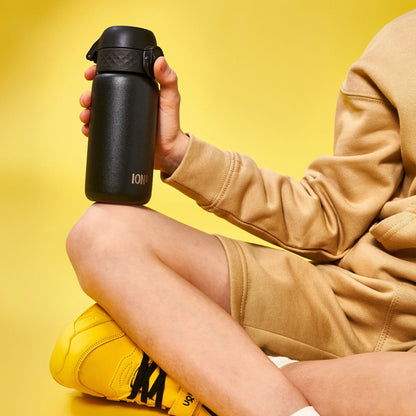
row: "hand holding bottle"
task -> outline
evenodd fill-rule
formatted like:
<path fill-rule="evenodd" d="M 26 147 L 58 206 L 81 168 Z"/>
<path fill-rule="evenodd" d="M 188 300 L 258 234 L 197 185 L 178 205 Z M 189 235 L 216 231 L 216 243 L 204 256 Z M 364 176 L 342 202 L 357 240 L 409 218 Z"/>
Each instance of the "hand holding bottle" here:
<path fill-rule="evenodd" d="M 180 127 L 179 113 L 180 103 L 180 97 L 176 73 L 168 65 L 164 57 L 158 57 L 154 65 L 154 74 L 156 79 L 160 86 L 158 117 L 158 124 L 156 140 L 154 168 L 160 170 L 167 175 L 171 175 L 180 163 L 184 156 L 189 143 L 189 137 L 183 133 Z M 85 108 L 80 114 L 80 119 L 84 124 L 82 127 L 83 134 L 88 137 L 89 133 L 89 129 L 91 98 L 91 91 L 85 91 L 80 98 L 80 105 Z M 85 78 L 91 82 L 96 76 L 96 65 L 89 67 L 85 72 Z"/>

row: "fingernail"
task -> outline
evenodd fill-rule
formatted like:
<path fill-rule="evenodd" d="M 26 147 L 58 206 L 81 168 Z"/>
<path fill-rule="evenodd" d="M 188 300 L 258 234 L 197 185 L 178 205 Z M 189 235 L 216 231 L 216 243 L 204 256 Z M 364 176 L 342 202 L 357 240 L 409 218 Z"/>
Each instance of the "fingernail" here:
<path fill-rule="evenodd" d="M 163 72 L 166 72 L 168 68 L 168 66 L 167 62 L 165 58 L 163 58 L 162 68 L 161 68 Z"/>

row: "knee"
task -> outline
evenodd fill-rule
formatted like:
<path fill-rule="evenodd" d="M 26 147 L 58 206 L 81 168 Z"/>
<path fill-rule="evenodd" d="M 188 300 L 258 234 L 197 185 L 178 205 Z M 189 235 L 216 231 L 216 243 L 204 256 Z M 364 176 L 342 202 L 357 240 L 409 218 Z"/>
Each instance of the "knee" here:
<path fill-rule="evenodd" d="M 115 270 L 117 266 L 115 266 L 122 256 L 126 254 L 128 250 L 136 250 L 138 245 L 146 245 L 146 233 L 137 233 L 137 227 L 140 227 L 141 208 L 103 204 L 93 204 L 70 231 L 66 241 L 66 250 L 78 278 L 81 288 L 90 296 L 96 300 L 99 293 L 111 286 L 111 270 Z M 135 221 L 135 232 L 134 245 L 132 235 L 133 231 L 130 222 L 133 217 Z M 131 210 L 135 211 L 133 216 Z"/>
<path fill-rule="evenodd" d="M 97 283 L 98 270 L 96 270 L 96 260 L 102 256 L 102 252 L 106 250 L 105 241 L 101 236 L 103 227 L 105 222 L 106 210 L 93 205 L 89 208 L 73 227 L 69 233 L 66 242 L 66 250 L 82 288 L 87 294 L 91 295 L 91 290 Z"/>

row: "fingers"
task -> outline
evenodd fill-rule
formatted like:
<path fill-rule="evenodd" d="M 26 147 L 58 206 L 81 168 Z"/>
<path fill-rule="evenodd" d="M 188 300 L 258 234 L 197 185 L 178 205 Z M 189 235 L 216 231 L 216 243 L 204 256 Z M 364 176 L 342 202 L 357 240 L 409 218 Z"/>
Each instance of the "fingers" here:
<path fill-rule="evenodd" d="M 90 81 L 94 79 L 96 75 L 96 65 L 92 65 L 94 66 L 89 67 L 84 73 L 85 78 Z"/>
<path fill-rule="evenodd" d="M 84 135 L 88 137 L 89 135 L 89 128 L 90 112 L 89 108 L 91 105 L 91 91 L 85 91 L 79 98 L 80 105 L 85 109 L 81 111 L 79 117 L 83 125 L 81 130 Z M 94 79 L 96 75 L 96 65 L 93 65 L 86 70 L 84 74 L 85 78 L 90 81 Z"/>
<path fill-rule="evenodd" d="M 84 124 L 81 129 L 82 133 L 86 136 L 88 137 L 89 133 L 89 126 L 90 114 L 90 110 L 86 108 L 80 113 L 79 117 L 82 123 L 84 123 Z"/>
<path fill-rule="evenodd" d="M 80 99 L 80 103 L 82 107 L 86 108 L 90 106 L 91 104 L 91 91 L 86 91 L 81 95 Z M 95 78 L 96 74 L 96 65 L 94 65 L 90 67 L 85 71 L 84 75 L 87 80 L 92 80 Z"/>
<path fill-rule="evenodd" d="M 89 109 L 85 109 L 80 113 L 79 117 L 82 123 L 87 124 L 89 123 L 90 115 L 90 111 Z"/>
<path fill-rule="evenodd" d="M 82 107 L 84 107 L 79 116 L 80 119 L 82 123 L 84 123 L 81 130 L 84 135 L 88 137 L 89 133 L 90 108 L 89 110 L 89 108 L 91 104 L 91 91 L 85 91 L 81 96 L 79 100 Z"/>
<path fill-rule="evenodd" d="M 91 106 L 91 91 L 85 91 L 80 97 L 79 101 L 81 106 L 84 108 L 87 108 Z"/>
<path fill-rule="evenodd" d="M 84 134 L 87 138 L 89 135 L 89 126 L 90 125 L 86 124 L 82 126 L 81 130 L 82 134 Z"/>
<path fill-rule="evenodd" d="M 177 75 L 169 66 L 164 57 L 159 57 L 154 64 L 154 73 L 156 79 L 160 85 L 160 97 L 161 103 L 164 108 L 170 108 L 176 110 L 175 113 L 177 113 L 179 108 L 180 98 L 178 87 Z M 91 105 L 91 91 L 86 91 L 81 96 L 79 100 L 80 104 L 84 109 L 80 114 L 80 119 L 84 124 L 82 128 L 82 133 L 88 137 L 89 131 L 89 126 L 90 112 L 89 108 Z M 90 81 L 94 79 L 96 75 L 96 64 L 86 69 L 84 74 L 85 78 Z"/>

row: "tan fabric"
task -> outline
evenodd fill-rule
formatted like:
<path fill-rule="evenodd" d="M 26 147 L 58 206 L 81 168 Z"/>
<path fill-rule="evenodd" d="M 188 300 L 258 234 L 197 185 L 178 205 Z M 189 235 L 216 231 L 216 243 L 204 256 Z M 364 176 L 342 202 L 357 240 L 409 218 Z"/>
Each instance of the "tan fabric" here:
<path fill-rule="evenodd" d="M 225 248 L 230 265 L 232 315 L 240 323 L 255 342 L 268 354 L 272 355 L 276 354 L 288 356 L 299 360 L 331 358 L 369 351 L 407 351 L 416 348 L 416 287 L 411 283 L 377 279 L 361 276 L 329 264 L 315 265 L 291 253 L 284 251 L 238 241 L 219 236 Z"/>
<path fill-rule="evenodd" d="M 350 69 L 340 91 L 336 113 L 334 155 L 319 157 L 310 165 L 301 181 L 258 167 L 251 158 L 235 152 L 224 152 L 207 143 L 193 137 L 184 160 L 172 176 L 164 180 L 194 199 L 203 208 L 270 242 L 312 260 L 321 266 L 313 266 L 300 258 L 287 274 L 295 287 L 305 287 L 315 306 L 309 310 L 319 326 L 324 319 L 337 334 L 338 344 L 324 350 L 329 354 L 338 355 L 372 349 L 410 349 L 414 345 L 409 337 L 416 340 L 415 313 L 411 306 L 416 304 L 416 297 L 413 290 L 416 277 L 416 10 L 391 22 L 376 35 L 361 57 Z M 227 240 L 226 244 L 234 280 L 239 262 L 249 262 L 251 287 L 243 289 L 249 291 L 256 286 L 257 304 L 264 295 L 267 303 L 284 304 L 278 288 L 286 283 L 284 279 L 276 285 L 272 296 L 260 287 L 261 277 L 257 269 L 262 267 L 257 256 L 278 251 L 271 249 L 254 250 L 241 243 L 235 243 L 240 249 L 229 249 L 234 245 Z M 287 254 L 268 254 L 275 260 L 266 267 L 267 275 L 279 275 L 287 266 Z M 325 315 L 315 311 L 324 298 L 328 300 Z M 403 315 L 396 319 L 387 311 L 403 307 Z M 395 334 L 394 321 L 406 335 Z M 256 314 L 257 305 L 250 306 L 250 314 Z M 302 325 L 303 316 L 298 316 L 296 325 Z M 304 336 L 304 343 L 318 342 Z M 279 354 L 292 356 L 290 352 L 278 350 Z M 378 335 L 371 329 L 375 325 L 379 327 Z M 380 315 L 376 325 L 373 315 Z M 234 288 L 244 284 L 234 282 Z M 300 276 L 293 275 L 299 270 Z"/>

